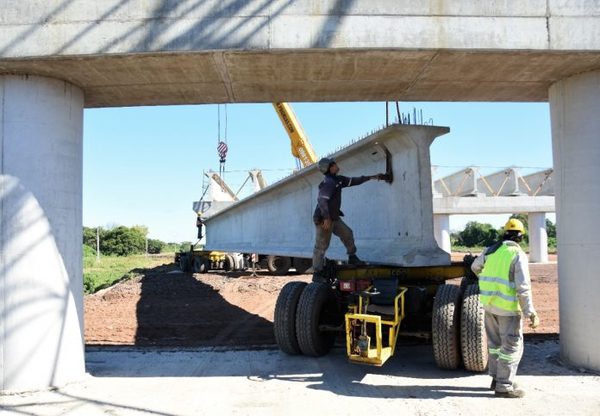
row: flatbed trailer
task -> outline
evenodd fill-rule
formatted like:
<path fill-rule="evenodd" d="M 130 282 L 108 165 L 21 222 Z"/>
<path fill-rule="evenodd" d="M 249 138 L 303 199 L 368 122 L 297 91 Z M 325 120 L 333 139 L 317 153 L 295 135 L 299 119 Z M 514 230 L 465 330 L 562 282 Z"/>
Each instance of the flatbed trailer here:
<path fill-rule="evenodd" d="M 344 334 L 346 353 L 351 362 L 380 366 L 395 353 L 398 336 L 419 336 L 432 340 L 435 362 L 442 369 L 456 369 L 463 365 L 466 370 L 480 372 L 487 368 L 487 349 L 484 324 L 484 312 L 480 304 L 477 279 L 470 269 L 474 257 L 467 255 L 462 261 L 443 266 L 409 267 L 378 265 L 354 266 L 327 261 L 323 282 L 290 282 L 282 288 L 275 307 L 274 328 L 277 342 L 281 350 L 289 354 L 300 354 L 316 357 L 328 354 L 339 334 Z M 450 279 L 460 279 L 460 284 L 446 283 Z"/>

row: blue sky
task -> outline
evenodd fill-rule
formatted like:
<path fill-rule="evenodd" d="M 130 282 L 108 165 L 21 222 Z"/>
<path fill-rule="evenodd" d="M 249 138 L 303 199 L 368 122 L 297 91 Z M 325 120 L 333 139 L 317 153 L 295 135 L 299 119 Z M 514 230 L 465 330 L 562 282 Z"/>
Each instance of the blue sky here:
<path fill-rule="evenodd" d="M 217 140 L 219 136 L 217 105 L 197 105 L 90 109 L 86 109 L 84 115 L 83 224 L 88 227 L 118 225 L 147 225 L 151 237 L 174 242 L 195 240 L 195 216 L 191 202 L 200 198 L 204 170 L 218 170 Z M 452 132 L 437 139 L 431 147 L 432 164 L 441 166 L 437 171 L 443 176 L 467 166 L 480 166 L 483 173 L 490 173 L 509 166 L 547 168 L 553 166 L 548 103 L 399 103 L 403 113 L 422 108 L 424 120 L 433 119 L 434 125 L 449 126 Z M 226 179 L 235 191 L 242 183 L 247 169 L 261 168 L 269 184 L 290 173 L 296 164 L 290 152 L 289 140 L 271 104 L 228 104 L 227 109 L 227 141 L 229 148 Z M 291 103 L 318 156 L 328 153 L 385 124 L 385 102 L 365 103 Z M 473 219 L 498 225 L 504 222 L 507 216 L 451 217 L 451 229 L 462 229 L 468 220 Z M 225 136 L 225 107 L 221 106 L 221 137 Z M 395 107 L 390 104 L 390 117 L 395 117 Z M 526 169 L 523 174 L 534 170 Z"/>

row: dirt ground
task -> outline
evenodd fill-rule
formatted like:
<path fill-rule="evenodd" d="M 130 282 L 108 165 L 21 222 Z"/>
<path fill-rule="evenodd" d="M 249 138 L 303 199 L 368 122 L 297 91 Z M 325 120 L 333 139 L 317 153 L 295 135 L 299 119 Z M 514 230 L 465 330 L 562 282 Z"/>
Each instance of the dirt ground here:
<path fill-rule="evenodd" d="M 85 298 L 85 342 L 89 345 L 185 346 L 251 346 L 275 344 L 272 326 L 275 303 L 280 289 L 289 281 L 298 280 L 310 281 L 310 275 L 269 276 L 266 272 L 253 277 L 250 272 L 232 273 L 219 272 L 204 274 L 180 273 L 174 264 L 154 268 L 143 276 L 123 282 Z M 558 288 L 556 258 L 551 256 L 549 264 L 532 264 L 530 268 L 533 282 L 534 304 L 540 315 L 541 325 L 537 330 L 525 329 L 528 333 L 547 334 L 559 333 L 558 308 Z"/>

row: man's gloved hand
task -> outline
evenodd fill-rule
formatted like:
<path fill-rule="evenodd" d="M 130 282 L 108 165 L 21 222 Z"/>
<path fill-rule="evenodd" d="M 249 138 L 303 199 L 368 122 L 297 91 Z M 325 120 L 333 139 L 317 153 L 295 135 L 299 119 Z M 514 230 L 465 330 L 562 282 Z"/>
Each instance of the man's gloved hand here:
<path fill-rule="evenodd" d="M 379 174 L 371 176 L 371 179 L 381 180 L 388 181 L 389 179 L 389 175 L 382 173 Z"/>
<path fill-rule="evenodd" d="M 539 317 L 537 313 L 535 312 L 534 312 L 529 315 L 529 318 L 530 322 L 529 326 L 534 329 L 538 327 L 540 323 Z"/>

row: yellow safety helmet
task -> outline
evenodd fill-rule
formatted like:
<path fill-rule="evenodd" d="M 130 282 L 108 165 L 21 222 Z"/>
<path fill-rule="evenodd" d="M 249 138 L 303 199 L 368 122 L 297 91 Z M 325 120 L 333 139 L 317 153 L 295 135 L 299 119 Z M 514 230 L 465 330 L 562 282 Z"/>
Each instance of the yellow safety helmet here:
<path fill-rule="evenodd" d="M 519 220 L 515 218 L 510 218 L 506 223 L 504 227 L 505 232 L 506 231 L 517 231 L 521 233 L 521 234 L 525 234 L 525 229 L 523 223 Z"/>

